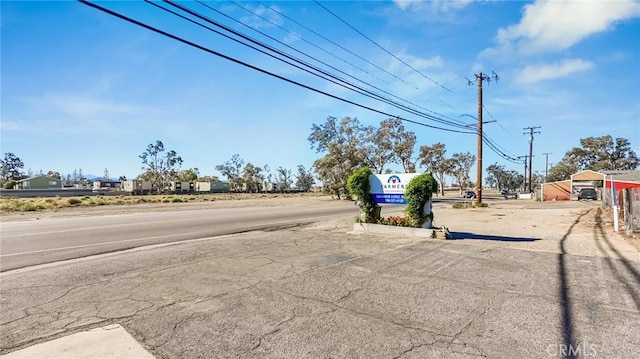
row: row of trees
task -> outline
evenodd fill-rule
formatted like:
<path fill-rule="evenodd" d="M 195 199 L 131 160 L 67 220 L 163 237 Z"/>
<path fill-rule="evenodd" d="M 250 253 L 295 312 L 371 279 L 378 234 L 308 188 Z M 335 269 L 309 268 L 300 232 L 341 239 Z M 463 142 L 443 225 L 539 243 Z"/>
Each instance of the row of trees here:
<path fill-rule="evenodd" d="M 378 127 L 362 125 L 356 118 L 345 117 L 339 121 L 334 117 L 328 117 L 324 124 L 313 124 L 309 139 L 312 149 L 325 155 L 314 162 L 313 167 L 319 178 L 323 183 L 325 191 L 339 198 L 347 195 L 346 179 L 358 168 L 367 167 L 377 174 L 392 172 L 387 166 L 394 164 L 401 166 L 405 173 L 415 172 L 417 164 L 425 167 L 435 175 L 443 192 L 445 174 L 453 176 L 462 189 L 470 185 L 469 171 L 477 158 L 469 153 L 454 153 L 451 158 L 446 158 L 445 144 L 437 143 L 432 146 L 420 146 L 417 161 L 413 159 L 416 142 L 416 135 L 404 127 L 401 120 L 393 118 L 382 121 Z"/>
<path fill-rule="evenodd" d="M 462 190 L 473 185 L 468 175 L 476 160 L 475 156 L 470 153 L 455 153 L 450 157 L 446 157 L 446 146 L 442 143 L 420 146 L 414 163 L 415 133 L 406 130 L 400 119 L 389 119 L 382 121 L 378 127 L 362 125 L 356 118 L 345 117 L 339 121 L 333 117 L 328 117 L 324 124 L 313 124 L 309 139 L 312 149 L 325 155 L 314 162 L 313 169 L 323 184 L 325 191 L 339 198 L 347 195 L 346 180 L 356 168 L 367 167 L 378 173 L 391 173 L 390 164 L 400 165 L 405 172 L 416 172 L 416 164 L 433 173 L 440 184 L 441 194 L 444 194 L 445 175 L 453 177 Z M 627 139 L 607 136 L 580 139 L 580 147 L 574 147 L 566 153 L 561 161 L 551 168 L 545 180 L 549 182 L 567 179 L 574 173 L 584 170 L 632 170 L 638 168 L 640 161 Z M 257 192 L 265 190 L 265 184 L 273 184 L 279 190 L 287 190 L 293 187 L 307 192 L 316 183 L 312 171 L 299 164 L 295 176 L 290 169 L 279 167 L 273 173 L 268 165 L 257 166 L 250 162 L 246 163 L 236 153 L 230 160 L 215 167 L 228 180 L 230 189 Z M 136 178 L 164 185 L 171 181 L 202 181 L 215 182 L 220 180 L 215 176 L 202 176 L 197 168 L 180 169 L 183 159 L 173 150 L 167 151 L 160 140 L 149 145 L 140 156 L 143 172 Z M 25 173 L 23 160 L 9 151 L 0 161 L 0 184 L 6 188 L 12 188 L 15 181 L 32 176 L 43 175 L 59 179 L 69 185 L 90 183 L 80 169 L 66 175 L 53 171 L 35 173 L 30 170 Z M 514 190 L 522 186 L 525 176 L 496 163 L 487 167 L 486 181 L 489 186 Z M 542 182 L 542 176 L 533 175 L 533 183 Z M 104 179 L 109 180 L 109 170 L 105 169 Z M 119 180 L 127 180 L 122 175 Z"/>
<path fill-rule="evenodd" d="M 414 133 L 406 130 L 399 119 L 389 119 L 382 121 L 378 127 L 362 125 L 356 118 L 345 117 L 339 121 L 334 117 L 328 117 L 324 124 L 313 124 L 309 139 L 311 148 L 324 155 L 313 163 L 313 168 L 323 184 L 325 191 L 339 198 L 347 195 L 346 178 L 358 168 L 367 167 L 376 173 L 390 173 L 389 164 L 399 164 L 405 172 L 415 172 L 417 165 L 422 166 L 434 175 L 440 185 L 441 194 L 444 194 L 445 176 L 452 176 L 462 191 L 474 184 L 468 177 L 477 157 L 468 152 L 455 153 L 450 157 L 446 157 L 446 144 L 438 143 L 431 146 L 420 146 L 416 162 L 412 160 L 417 138 Z M 632 149 L 629 141 L 623 137 L 614 139 L 609 135 L 598 137 L 591 137 L 580 139 L 580 147 L 571 148 L 559 163 L 552 167 L 545 180 L 541 175 L 532 174 L 532 184 L 569 179 L 571 175 L 583 170 L 603 171 L 608 170 L 632 170 L 638 168 L 640 160 Z M 496 163 L 486 168 L 487 173 L 486 184 L 499 189 L 515 190 L 524 186 L 525 180 L 524 175 Z"/>
<path fill-rule="evenodd" d="M 285 191 L 294 188 L 294 176 L 291 170 L 279 166 L 273 174 L 268 165 L 261 166 L 257 166 L 250 162 L 245 164 L 244 160 L 240 158 L 239 154 L 234 154 L 230 160 L 215 167 L 218 171 L 228 179 L 229 187 L 232 190 L 242 190 L 248 192 L 259 192 L 267 190 L 274 191 L 274 190 Z M 314 175 L 302 165 L 298 165 L 295 177 L 295 188 L 306 192 L 310 190 L 315 183 Z M 265 184 L 271 186 L 271 188 L 265 188 Z"/>
<path fill-rule="evenodd" d="M 230 190 L 252 192 L 259 192 L 267 190 L 276 191 L 285 191 L 293 188 L 294 178 L 291 170 L 279 166 L 274 175 L 268 165 L 257 166 L 249 162 L 245 164 L 244 160 L 240 158 L 239 154 L 234 154 L 230 160 L 215 167 L 228 181 Z M 146 150 L 139 157 L 142 162 L 143 173 L 136 178 L 154 183 L 160 188 L 172 181 L 179 181 L 188 182 L 195 181 L 220 182 L 217 176 L 201 176 L 197 168 L 179 170 L 184 160 L 173 150 L 166 150 L 162 141 L 157 140 L 155 143 L 149 144 Z M 314 184 L 315 180 L 311 172 L 306 170 L 304 166 L 299 165 L 295 180 L 295 188 L 304 191 L 309 191 Z M 265 188 L 265 184 L 271 184 L 273 188 Z"/>
<path fill-rule="evenodd" d="M 314 162 L 313 167 L 325 190 L 338 198 L 345 197 L 349 194 L 346 186 L 347 179 L 357 168 L 366 167 L 377 173 L 383 173 L 386 166 L 393 163 L 401 164 L 405 172 L 415 172 L 415 165 L 411 159 L 414 149 L 416 138 L 415 134 L 406 130 L 399 119 L 389 119 L 382 122 L 379 127 L 362 125 L 356 118 L 345 117 L 339 121 L 334 117 L 328 117 L 324 124 L 313 124 L 311 133 L 308 138 L 312 149 L 319 153 L 324 153 L 323 157 Z"/>
<path fill-rule="evenodd" d="M 453 177 L 460 188 L 460 192 L 469 187 L 473 184 L 470 179 L 470 171 L 476 160 L 476 156 L 468 152 L 464 153 L 454 153 L 450 158 L 446 157 L 446 148 L 445 144 L 439 142 L 431 146 L 424 145 L 419 148 L 419 153 L 418 158 L 420 165 L 425 166 L 428 171 L 434 174 L 439 184 L 441 195 L 444 195 L 444 190 L 445 184 L 444 180 L 446 175 Z"/>

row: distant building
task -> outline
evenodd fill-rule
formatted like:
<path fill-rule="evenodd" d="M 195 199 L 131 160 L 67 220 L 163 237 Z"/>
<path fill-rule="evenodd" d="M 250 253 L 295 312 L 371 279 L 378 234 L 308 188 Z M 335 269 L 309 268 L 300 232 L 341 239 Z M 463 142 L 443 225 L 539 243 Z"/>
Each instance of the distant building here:
<path fill-rule="evenodd" d="M 603 190 L 611 189 L 612 183 L 617 190 L 640 187 L 640 171 L 635 170 L 627 171 L 606 171 L 598 172 L 590 170 L 585 170 L 572 175 L 569 180 L 547 183 L 543 183 L 541 187 L 542 197 L 542 201 L 559 200 L 577 200 L 580 190 L 586 188 L 592 188 L 596 190 L 598 194 L 598 198 L 601 199 L 603 195 Z"/>
<path fill-rule="evenodd" d="M 91 188 L 95 191 L 104 190 L 121 189 L 122 185 L 120 181 L 93 181 L 93 188 Z"/>
<path fill-rule="evenodd" d="M 50 177 L 44 176 L 38 176 L 36 177 L 32 177 L 20 180 L 15 183 L 14 189 L 62 189 L 62 181 L 58 179 Z"/>

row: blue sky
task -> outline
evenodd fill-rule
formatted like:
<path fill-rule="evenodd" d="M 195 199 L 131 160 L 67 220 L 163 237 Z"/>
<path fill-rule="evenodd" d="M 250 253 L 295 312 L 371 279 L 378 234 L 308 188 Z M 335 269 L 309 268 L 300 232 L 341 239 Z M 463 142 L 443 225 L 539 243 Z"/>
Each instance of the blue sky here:
<path fill-rule="evenodd" d="M 523 127 L 540 126 L 534 140 L 533 170 L 544 174 L 546 151 L 552 164 L 557 162 L 584 137 L 610 135 L 629 139 L 635 151 L 640 154 L 640 1 L 453 1 L 320 1 L 320 5 L 312 1 L 238 2 L 215 1 L 206 3 L 226 16 L 192 1 L 182 4 L 234 29 L 312 63 L 295 49 L 333 67 L 327 70 L 342 77 L 352 76 L 414 105 L 447 120 L 473 123 L 477 112 L 477 87 L 466 82 L 479 72 L 499 74 L 500 80 L 484 86 L 485 122 L 485 134 L 512 156 L 528 155 L 528 140 Z M 47 2 L 1 1 L 1 152 L 13 152 L 24 161 L 26 169 L 69 173 L 80 167 L 86 173 L 101 175 L 106 167 L 112 176 L 134 177 L 142 172 L 139 156 L 157 138 L 184 158 L 183 168 L 197 167 L 204 175 L 218 175 L 214 168 L 238 153 L 247 163 L 294 169 L 299 163 L 309 168 L 319 156 L 306 141 L 313 123 L 321 124 L 329 117 L 356 117 L 364 124 L 378 124 L 388 117 L 318 94 L 159 35 L 78 2 L 56 1 Z M 142 2 L 97 2 L 97 4 L 260 68 L 375 109 L 431 125 L 441 125 L 331 84 Z M 405 128 L 416 133 L 419 146 L 445 142 L 448 154 L 476 151 L 476 136 L 438 130 L 406 122 Z M 484 167 L 496 162 L 521 172 L 523 166 L 508 162 L 485 146 Z"/>

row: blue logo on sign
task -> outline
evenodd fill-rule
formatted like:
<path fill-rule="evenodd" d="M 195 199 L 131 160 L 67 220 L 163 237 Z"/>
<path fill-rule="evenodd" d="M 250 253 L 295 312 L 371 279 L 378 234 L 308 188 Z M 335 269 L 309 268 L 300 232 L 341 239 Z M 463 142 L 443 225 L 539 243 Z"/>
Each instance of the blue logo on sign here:
<path fill-rule="evenodd" d="M 399 177 L 395 175 L 389 177 L 387 182 L 393 184 L 399 183 L 401 182 Z"/>

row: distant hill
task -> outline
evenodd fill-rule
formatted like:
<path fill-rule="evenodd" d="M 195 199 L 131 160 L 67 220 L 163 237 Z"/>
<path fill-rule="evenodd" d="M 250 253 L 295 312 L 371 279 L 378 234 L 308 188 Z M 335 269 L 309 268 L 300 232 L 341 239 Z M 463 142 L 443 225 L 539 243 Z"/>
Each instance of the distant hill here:
<path fill-rule="evenodd" d="M 86 178 L 90 181 L 101 181 L 103 180 L 103 176 L 99 176 L 91 174 L 86 174 L 85 177 Z M 118 181 L 118 177 L 110 177 L 110 181 L 114 182 Z"/>

